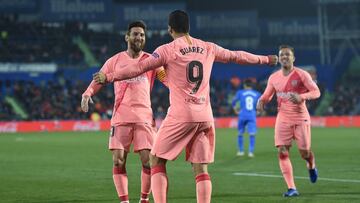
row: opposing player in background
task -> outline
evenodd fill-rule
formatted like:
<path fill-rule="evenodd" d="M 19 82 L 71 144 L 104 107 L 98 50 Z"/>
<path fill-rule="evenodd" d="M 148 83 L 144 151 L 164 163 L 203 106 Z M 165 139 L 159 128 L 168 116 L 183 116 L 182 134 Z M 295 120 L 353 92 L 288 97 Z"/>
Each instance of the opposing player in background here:
<path fill-rule="evenodd" d="M 237 91 L 234 98 L 232 102 L 232 106 L 234 110 L 238 115 L 238 145 L 239 151 L 237 152 L 237 156 L 244 156 L 244 141 L 243 135 L 246 129 L 249 135 L 249 139 L 248 156 L 250 157 L 254 157 L 255 140 L 255 136 L 257 131 L 256 120 L 256 105 L 259 98 L 261 94 L 257 91 L 252 88 L 253 83 L 250 79 L 246 79 L 243 85 L 243 89 Z M 240 105 L 240 111 L 236 105 L 239 101 Z"/>
<path fill-rule="evenodd" d="M 307 167 L 309 171 L 310 181 L 315 184 L 318 175 L 315 163 L 314 153 L 311 150 L 311 135 L 310 116 L 305 104 L 306 100 L 317 99 L 320 95 L 320 91 L 308 72 L 294 66 L 295 57 L 294 54 L 294 48 L 287 45 L 281 45 L 279 48 L 279 60 L 281 65 L 281 69 L 272 74 L 269 79 L 265 91 L 258 101 L 257 108 L 260 112 L 264 110 L 264 105 L 270 101 L 274 94 L 277 94 L 278 112 L 275 127 L 275 145 L 278 149 L 279 165 L 288 188 L 287 192 L 283 193 L 285 197 L 290 197 L 299 195 L 294 182 L 293 171 L 292 165 L 289 156 L 289 150 L 292 144 L 293 138 L 296 142 L 302 158 L 307 161 Z"/>
<path fill-rule="evenodd" d="M 227 62 L 232 62 L 240 64 L 268 64 L 273 65 L 277 63 L 277 56 L 263 56 L 255 55 L 242 51 L 230 51 L 219 46 L 213 43 L 207 42 L 194 38 L 189 35 L 189 18 L 187 13 L 183 11 L 177 10 L 169 14 L 168 31 L 174 40 L 170 43 L 161 46 L 157 48 L 151 57 L 140 62 L 118 70 L 114 73 L 107 73 L 101 72 L 94 74 L 94 80 L 100 83 L 109 82 L 131 78 L 160 66 L 164 66 L 169 85 L 170 95 L 170 105 L 168 113 L 157 134 L 153 148 L 151 151 L 151 186 L 155 202 L 158 203 L 163 203 L 167 202 L 167 192 L 168 182 L 166 170 L 166 166 L 167 160 L 175 160 L 182 150 L 186 148 L 186 160 L 192 164 L 196 182 L 197 203 L 209 203 L 211 199 L 212 184 L 208 172 L 208 164 L 214 162 L 215 136 L 214 121 L 210 102 L 209 87 L 210 75 L 214 61 L 226 63 Z"/>
<path fill-rule="evenodd" d="M 150 180 L 151 182 L 149 159 L 149 154 L 152 147 L 155 134 L 156 134 L 154 126 L 152 108 L 151 110 L 150 92 L 155 78 L 157 77 L 160 81 L 165 82 L 165 71 L 161 68 L 157 68 L 146 72 L 128 80 L 120 81 L 114 83 L 115 102 L 114 103 L 113 115 L 111 121 L 111 129 L 109 143 L 109 148 L 112 152 L 114 168 L 113 169 L 113 179 L 120 201 L 124 203 L 129 202 L 128 193 L 128 180 L 126 170 L 126 159 L 130 149 L 130 145 L 133 144 L 134 152 L 139 153 L 142 165 L 141 178 L 141 193 L 140 202 L 143 203 L 149 202 L 149 195 L 151 187 Z M 118 53 L 108 59 L 101 69 L 101 71 L 107 74 L 115 73 L 115 71 L 124 67 L 130 64 L 134 64 L 149 57 L 150 55 L 142 51 L 145 45 L 145 39 L 146 25 L 141 21 L 136 21 L 129 24 L 125 39 L 127 43 L 127 50 Z M 88 104 L 94 94 L 99 91 L 102 86 L 93 80 L 82 96 L 81 107 L 84 112 L 88 112 Z"/>

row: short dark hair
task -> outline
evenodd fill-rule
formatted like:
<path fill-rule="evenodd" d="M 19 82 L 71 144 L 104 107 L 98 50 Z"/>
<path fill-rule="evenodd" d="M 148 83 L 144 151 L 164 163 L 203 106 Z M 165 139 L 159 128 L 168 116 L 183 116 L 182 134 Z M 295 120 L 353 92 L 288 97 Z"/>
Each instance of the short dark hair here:
<path fill-rule="evenodd" d="M 250 87 L 252 87 L 253 83 L 254 82 L 250 79 L 245 79 L 244 81 L 244 85 Z"/>
<path fill-rule="evenodd" d="M 179 33 L 189 33 L 190 27 L 189 22 L 189 18 L 188 14 L 184 11 L 180 10 L 176 10 L 172 12 L 169 15 L 168 25 L 176 32 Z"/>
<path fill-rule="evenodd" d="M 294 56 L 295 54 L 295 52 L 293 47 L 289 45 L 283 44 L 279 46 L 279 51 L 282 49 L 286 48 L 291 50 Z"/>
<path fill-rule="evenodd" d="M 130 23 L 129 22 L 128 28 L 127 35 L 130 35 L 130 32 L 133 27 L 139 27 L 143 28 L 144 32 L 146 32 L 146 25 L 143 21 L 139 20 L 138 21 L 134 21 Z"/>

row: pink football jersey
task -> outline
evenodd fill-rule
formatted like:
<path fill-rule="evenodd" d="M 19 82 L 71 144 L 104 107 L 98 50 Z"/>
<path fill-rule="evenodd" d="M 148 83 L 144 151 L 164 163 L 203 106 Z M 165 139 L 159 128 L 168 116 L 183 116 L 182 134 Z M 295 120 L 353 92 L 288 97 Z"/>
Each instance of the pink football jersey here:
<path fill-rule="evenodd" d="M 209 84 L 211 72 L 214 61 L 223 62 L 223 63 L 232 62 L 240 64 L 268 64 L 270 59 L 266 56 L 261 56 L 242 51 L 231 51 L 223 48 L 213 43 L 203 41 L 187 35 L 176 39 L 170 43 L 161 46 L 155 50 L 151 57 L 140 62 L 134 67 L 130 67 L 131 65 L 125 69 L 117 70 L 116 72 L 106 74 L 107 81 L 110 82 L 130 78 L 138 75 L 145 71 L 161 66 L 165 67 L 166 76 L 168 80 L 168 85 L 170 92 L 170 105 L 166 119 L 171 119 L 180 122 L 200 122 L 213 121 L 212 111 L 210 101 L 210 84 Z"/>
<path fill-rule="evenodd" d="M 310 118 L 305 102 L 306 100 L 315 99 L 319 97 L 320 93 L 319 89 L 311 77 L 310 74 L 300 68 L 294 67 L 294 70 L 290 73 L 286 77 L 281 69 L 272 74 L 269 78 L 267 86 L 263 94 L 259 99 L 266 103 L 270 101 L 274 94 L 276 93 L 278 106 L 278 117 L 284 122 L 295 123 L 302 122 L 305 120 L 309 120 Z M 303 100 L 300 104 L 295 104 L 289 101 L 290 93 L 298 93 Z"/>
<path fill-rule="evenodd" d="M 152 113 L 150 97 L 150 91 L 156 75 L 155 71 L 151 70 L 138 76 L 137 77 L 122 81 L 118 81 L 114 83 L 114 89 L 115 99 L 112 118 L 111 121 L 111 125 L 115 126 L 121 123 L 136 123 L 140 122 L 145 123 L 152 123 Z M 102 72 L 107 73 L 113 73 L 117 70 L 136 63 L 150 56 L 148 53 L 142 52 L 138 58 L 131 58 L 125 50 L 113 56 L 107 60 L 101 69 Z M 94 81 L 93 80 L 83 95 L 93 96 L 102 86 Z"/>

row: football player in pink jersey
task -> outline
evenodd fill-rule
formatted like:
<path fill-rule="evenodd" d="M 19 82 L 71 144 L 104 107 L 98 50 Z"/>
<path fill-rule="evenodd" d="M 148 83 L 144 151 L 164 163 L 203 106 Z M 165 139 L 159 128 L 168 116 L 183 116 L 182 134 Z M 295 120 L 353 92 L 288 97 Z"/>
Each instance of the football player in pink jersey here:
<path fill-rule="evenodd" d="M 123 203 L 129 202 L 128 191 L 128 182 L 126 170 L 126 159 L 130 149 L 130 145 L 133 144 L 134 152 L 139 153 L 142 164 L 141 181 L 141 192 L 140 203 L 145 203 L 149 202 L 149 195 L 151 187 L 150 180 L 151 182 L 149 159 L 149 154 L 153 144 L 153 140 L 156 133 L 155 131 L 151 106 L 150 93 L 154 80 L 156 77 L 161 81 L 166 83 L 165 78 L 165 73 L 162 67 L 155 70 L 148 71 L 134 78 L 127 80 L 115 82 L 114 87 L 115 99 L 112 119 L 111 120 L 111 131 L 109 141 L 109 148 L 112 152 L 114 165 L 113 172 L 113 179 L 120 201 Z M 108 59 L 100 70 L 105 73 L 112 73 L 119 69 L 130 64 L 135 64 L 151 55 L 142 51 L 145 45 L 145 39 L 146 25 L 141 21 L 136 21 L 129 24 L 125 39 L 127 43 L 127 50 L 118 53 Z M 93 80 L 82 96 L 81 107 L 84 112 L 88 112 L 88 102 L 92 102 L 91 97 L 103 86 Z"/>
<path fill-rule="evenodd" d="M 264 105 L 270 101 L 274 94 L 277 96 L 278 110 L 275 127 L 275 145 L 278 149 L 279 165 L 288 188 L 287 192 L 283 194 L 286 197 L 291 197 L 299 195 L 294 182 L 293 171 L 291 162 L 289 158 L 289 150 L 292 144 L 292 140 L 295 140 L 297 144 L 302 158 L 306 161 L 309 172 L 310 182 L 315 183 L 318 175 L 313 152 L 311 150 L 311 145 L 310 116 L 305 104 L 306 100 L 317 99 L 320 95 L 320 91 L 308 72 L 294 66 L 295 57 L 294 54 L 294 48 L 287 45 L 281 45 L 279 48 L 279 60 L 281 65 L 281 69 L 272 74 L 269 78 L 266 89 L 258 101 L 257 108 L 260 112 L 264 110 Z"/>
<path fill-rule="evenodd" d="M 101 72 L 94 74 L 93 79 L 99 83 L 110 82 L 131 78 L 160 66 L 164 66 L 170 92 L 170 105 L 167 115 L 160 128 L 155 139 L 153 148 L 151 151 L 151 187 L 154 199 L 156 203 L 166 203 L 168 182 L 166 170 L 166 166 L 167 160 L 175 160 L 184 148 L 186 151 L 186 160 L 192 164 L 195 177 L 196 185 L 197 203 L 209 203 L 211 199 L 212 184 L 208 172 L 208 164 L 214 162 L 215 136 L 214 121 L 210 101 L 210 86 L 209 82 L 213 64 L 215 61 L 224 63 L 231 62 L 242 64 L 252 64 L 275 65 L 278 59 L 276 55 L 268 56 L 261 56 L 242 51 L 231 51 L 223 48 L 213 43 L 194 38 L 189 35 L 189 18 L 187 13 L 180 10 L 176 10 L 169 14 L 168 31 L 174 40 L 167 44 L 158 47 L 150 57 L 136 64 L 118 70 L 114 73 L 109 73 Z"/>

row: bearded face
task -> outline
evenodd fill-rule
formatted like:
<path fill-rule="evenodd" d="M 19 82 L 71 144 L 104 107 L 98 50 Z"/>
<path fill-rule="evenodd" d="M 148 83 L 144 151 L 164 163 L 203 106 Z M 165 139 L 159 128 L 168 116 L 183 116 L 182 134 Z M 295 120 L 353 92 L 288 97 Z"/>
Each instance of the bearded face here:
<path fill-rule="evenodd" d="M 140 27 L 132 27 L 128 35 L 126 35 L 126 41 L 128 42 L 128 46 L 136 53 L 137 53 L 143 50 L 146 42 L 144 29 Z"/>

